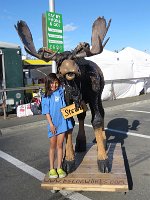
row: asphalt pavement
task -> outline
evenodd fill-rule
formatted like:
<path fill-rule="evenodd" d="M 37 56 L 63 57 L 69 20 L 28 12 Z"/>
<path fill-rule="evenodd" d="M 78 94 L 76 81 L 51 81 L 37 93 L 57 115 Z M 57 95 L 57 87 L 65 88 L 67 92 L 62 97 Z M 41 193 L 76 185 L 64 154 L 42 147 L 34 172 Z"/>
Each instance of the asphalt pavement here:
<path fill-rule="evenodd" d="M 70 199 L 79 200 L 77 199 L 88 200 L 100 200 L 98 199 L 106 200 L 110 199 L 115 200 L 142 200 L 149 200 L 150 192 L 150 174 L 149 170 L 150 161 L 149 144 L 150 134 L 149 130 L 150 118 L 150 94 L 135 97 L 120 99 L 112 101 L 104 101 L 103 103 L 105 110 L 105 122 L 106 132 L 109 142 L 114 142 L 121 143 L 122 147 L 122 153 L 125 165 L 129 189 L 129 190 L 126 194 L 118 192 L 97 192 L 83 191 L 79 192 L 62 190 L 56 193 L 55 194 L 48 190 L 44 190 L 40 187 L 41 181 L 48 170 L 49 165 L 48 158 L 49 140 L 47 140 L 47 132 L 45 116 L 39 115 L 18 118 L 15 114 L 10 114 L 5 121 L 1 115 L 0 120 L 0 127 L 2 135 L 0 138 L 0 164 L 0 186 L 0 199 L 5 200 L 41 200 L 60 199 L 58 200 Z M 89 110 L 85 122 L 85 127 L 87 143 L 91 143 L 95 137 L 92 127 L 90 125 L 91 115 Z M 78 125 L 76 125 L 73 132 L 73 143 L 75 143 L 78 132 Z"/>
<path fill-rule="evenodd" d="M 0 135 L 5 134 L 9 132 L 13 129 L 17 128 L 30 127 L 36 126 L 42 123 L 45 124 L 46 122 L 45 116 L 41 115 L 36 115 L 24 117 L 17 117 L 17 115 L 15 114 L 8 114 L 7 118 L 5 120 L 3 115 L 0 116 Z M 105 101 L 103 101 L 103 104 L 105 111 L 106 112 L 113 109 L 126 107 L 140 103 L 150 101 L 150 93 L 147 94 L 133 97 L 130 97 L 113 100 Z M 87 112 L 90 114 L 90 111 Z"/>

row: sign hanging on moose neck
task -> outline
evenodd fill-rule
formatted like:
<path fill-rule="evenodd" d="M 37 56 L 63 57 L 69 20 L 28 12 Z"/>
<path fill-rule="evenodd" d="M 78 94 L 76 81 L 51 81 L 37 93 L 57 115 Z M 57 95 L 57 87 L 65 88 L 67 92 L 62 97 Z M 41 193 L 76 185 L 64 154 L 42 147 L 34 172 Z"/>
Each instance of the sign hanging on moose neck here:
<path fill-rule="evenodd" d="M 62 114 L 65 119 L 75 116 L 88 110 L 87 105 L 83 102 L 82 101 L 82 106 L 80 106 L 78 110 L 76 110 L 75 105 L 74 103 L 61 109 Z"/>

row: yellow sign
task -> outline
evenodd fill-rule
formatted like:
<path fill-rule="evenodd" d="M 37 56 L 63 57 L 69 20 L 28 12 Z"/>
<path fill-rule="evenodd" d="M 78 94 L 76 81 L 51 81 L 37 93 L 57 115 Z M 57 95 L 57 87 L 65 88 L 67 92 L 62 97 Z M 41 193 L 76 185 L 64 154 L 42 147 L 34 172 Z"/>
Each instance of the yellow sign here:
<path fill-rule="evenodd" d="M 37 60 L 31 60 L 25 59 L 27 60 L 23 60 L 23 64 L 26 65 L 52 65 L 52 61 L 46 62 L 45 61 L 36 59 Z"/>
<path fill-rule="evenodd" d="M 82 106 L 77 110 L 79 111 L 76 110 L 75 105 L 76 104 L 72 104 L 61 109 L 62 114 L 65 119 L 75 116 L 88 110 L 87 105 L 83 102 L 82 101 Z"/>

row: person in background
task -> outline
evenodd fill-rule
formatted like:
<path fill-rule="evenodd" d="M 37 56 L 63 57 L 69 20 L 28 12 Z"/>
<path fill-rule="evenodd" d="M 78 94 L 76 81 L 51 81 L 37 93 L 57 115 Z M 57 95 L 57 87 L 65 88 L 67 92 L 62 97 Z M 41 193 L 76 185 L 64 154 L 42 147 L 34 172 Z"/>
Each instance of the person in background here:
<path fill-rule="evenodd" d="M 62 169 L 63 149 L 63 144 L 65 136 L 66 131 L 71 131 L 72 128 L 73 130 L 73 125 L 71 119 L 72 118 L 66 119 L 65 120 L 60 110 L 61 108 L 66 106 L 65 100 L 64 97 L 64 90 L 60 83 L 60 82 L 55 73 L 51 73 L 46 77 L 45 84 L 45 94 L 42 98 L 42 114 L 46 115 L 46 116 L 48 123 L 48 138 L 50 138 L 49 158 L 50 164 L 50 169 L 48 173 L 49 174 L 49 178 L 63 178 L 66 176 L 66 172 Z M 57 169 L 54 168 L 55 154 L 57 150 Z"/>

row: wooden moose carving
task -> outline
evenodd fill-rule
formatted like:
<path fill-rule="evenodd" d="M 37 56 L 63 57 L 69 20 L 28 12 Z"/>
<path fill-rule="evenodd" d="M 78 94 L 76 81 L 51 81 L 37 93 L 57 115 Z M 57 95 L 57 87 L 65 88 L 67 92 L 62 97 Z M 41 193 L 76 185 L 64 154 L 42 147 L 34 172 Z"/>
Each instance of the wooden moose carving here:
<path fill-rule="evenodd" d="M 56 61 L 57 67 L 57 72 L 58 76 L 65 85 L 66 97 L 66 101 L 68 105 L 74 101 L 77 109 L 81 104 L 83 99 L 87 103 L 88 103 L 91 111 L 92 117 L 91 121 L 94 131 L 97 144 L 97 160 L 98 168 L 100 172 L 105 173 L 109 172 L 109 167 L 108 158 L 105 147 L 105 142 L 106 138 L 104 128 L 104 110 L 102 104 L 101 96 L 104 86 L 104 79 L 103 74 L 99 66 L 95 63 L 89 60 L 87 60 L 84 58 L 99 54 L 101 53 L 109 38 L 104 42 L 104 39 L 109 28 L 111 21 L 110 19 L 107 26 L 106 21 L 103 17 L 98 17 L 93 24 L 92 28 L 91 49 L 89 44 L 85 42 L 79 43 L 75 49 L 71 51 L 65 51 L 61 53 L 54 52 L 50 49 L 42 48 L 37 52 L 34 45 L 32 35 L 28 26 L 23 20 L 19 21 L 15 27 L 23 43 L 25 50 L 34 57 L 48 61 L 52 60 Z M 73 147 L 72 142 L 72 133 L 68 133 L 66 136 L 66 150 L 63 165 L 64 168 L 68 173 L 74 171 L 75 161 L 75 156 Z M 77 136 L 76 141 L 75 151 L 81 152 L 86 150 L 86 136 L 84 128 L 84 120 L 86 116 L 86 111 L 77 116 L 79 123 L 79 131 Z"/>

